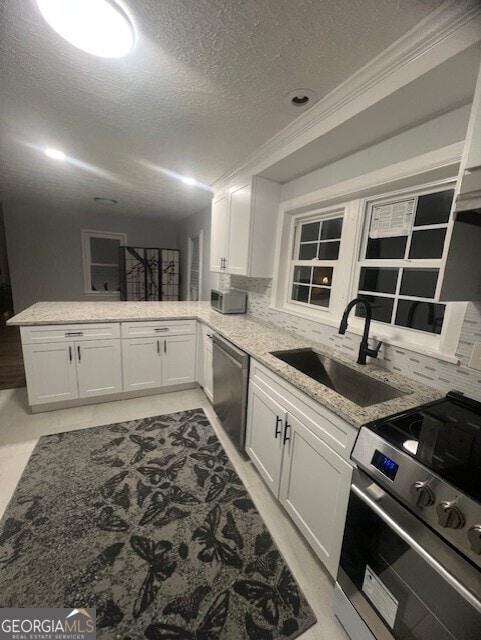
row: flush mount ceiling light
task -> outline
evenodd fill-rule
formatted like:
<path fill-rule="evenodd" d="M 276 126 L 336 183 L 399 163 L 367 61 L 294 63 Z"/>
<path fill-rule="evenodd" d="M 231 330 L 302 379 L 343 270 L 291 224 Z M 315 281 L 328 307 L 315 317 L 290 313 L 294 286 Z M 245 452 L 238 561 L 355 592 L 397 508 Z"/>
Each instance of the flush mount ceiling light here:
<path fill-rule="evenodd" d="M 195 179 L 188 177 L 182 177 L 181 179 L 183 183 L 187 184 L 188 185 L 196 185 L 196 183 L 197 183 Z"/>
<path fill-rule="evenodd" d="M 318 100 L 317 94 L 313 91 L 309 89 L 299 89 L 292 91 L 284 97 L 284 103 L 290 106 L 298 108 L 305 108 L 309 107 Z"/>
<path fill-rule="evenodd" d="M 60 160 L 65 160 L 66 156 L 64 155 L 66 154 L 61 151 L 56 149 L 51 148 L 47 148 L 46 150 L 45 148 L 45 155 L 53 159 Z"/>
<path fill-rule="evenodd" d="M 122 10 L 115 4 L 109 0 L 36 0 L 38 8 L 47 22 L 59 35 L 78 48 L 91 54 L 108 58 L 119 58 L 130 52 L 134 45 L 135 37 L 133 26 Z"/>
<path fill-rule="evenodd" d="M 105 206 L 113 206 L 118 204 L 118 201 L 117 201 L 113 199 L 101 197 L 94 197 L 93 199 L 97 204 Z"/>

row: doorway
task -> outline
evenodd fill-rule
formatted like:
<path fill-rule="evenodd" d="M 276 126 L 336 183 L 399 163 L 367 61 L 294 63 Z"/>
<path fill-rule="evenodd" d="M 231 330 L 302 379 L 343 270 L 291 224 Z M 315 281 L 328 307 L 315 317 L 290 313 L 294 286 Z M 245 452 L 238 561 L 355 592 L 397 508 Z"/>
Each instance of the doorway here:
<path fill-rule="evenodd" d="M 19 327 L 10 327 L 6 325 L 8 318 L 14 315 L 14 311 L 7 250 L 3 210 L 0 205 L 0 390 L 22 387 L 26 385 Z"/>

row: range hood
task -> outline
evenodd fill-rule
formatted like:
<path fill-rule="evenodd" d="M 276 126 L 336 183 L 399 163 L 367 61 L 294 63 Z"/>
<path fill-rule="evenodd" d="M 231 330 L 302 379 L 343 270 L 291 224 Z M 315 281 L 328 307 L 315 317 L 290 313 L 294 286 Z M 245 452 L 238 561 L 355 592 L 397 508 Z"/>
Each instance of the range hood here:
<path fill-rule="evenodd" d="M 481 167 L 475 167 L 464 172 L 455 204 L 454 221 L 449 242 L 449 247 L 442 277 L 442 284 L 439 296 L 439 300 L 443 302 L 454 301 L 481 301 Z"/>

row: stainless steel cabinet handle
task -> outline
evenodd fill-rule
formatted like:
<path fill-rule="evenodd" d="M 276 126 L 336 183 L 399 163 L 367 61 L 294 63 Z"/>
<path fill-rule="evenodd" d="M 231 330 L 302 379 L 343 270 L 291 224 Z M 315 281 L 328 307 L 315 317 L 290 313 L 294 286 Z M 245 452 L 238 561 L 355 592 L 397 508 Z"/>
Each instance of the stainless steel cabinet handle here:
<path fill-rule="evenodd" d="M 78 359 L 80 363 L 81 361 L 81 350 L 80 346 L 77 346 Z"/>
<path fill-rule="evenodd" d="M 160 356 L 160 340 L 157 340 L 157 352 Z"/>
<path fill-rule="evenodd" d="M 69 361 L 72 362 L 72 348 L 73 347 L 69 346 Z"/>
<path fill-rule="evenodd" d="M 164 340 L 164 353 L 167 353 L 167 342 L 168 341 Z"/>
<path fill-rule="evenodd" d="M 65 333 L 65 337 L 83 336 L 85 334 L 81 331 L 79 332 L 67 332 Z"/>
<path fill-rule="evenodd" d="M 169 330 L 168 328 L 154 328 L 155 332 L 165 332 Z"/>
<path fill-rule="evenodd" d="M 290 436 L 286 435 L 288 434 L 288 428 L 290 433 L 291 426 L 286 420 L 285 424 L 283 440 L 283 445 L 285 445 L 287 441 L 291 440 L 290 439 Z"/>
<path fill-rule="evenodd" d="M 276 440 L 277 438 L 281 433 L 282 430 L 280 426 L 278 425 L 282 425 L 282 418 L 281 418 L 278 416 L 276 416 L 275 431 L 275 436 Z"/>

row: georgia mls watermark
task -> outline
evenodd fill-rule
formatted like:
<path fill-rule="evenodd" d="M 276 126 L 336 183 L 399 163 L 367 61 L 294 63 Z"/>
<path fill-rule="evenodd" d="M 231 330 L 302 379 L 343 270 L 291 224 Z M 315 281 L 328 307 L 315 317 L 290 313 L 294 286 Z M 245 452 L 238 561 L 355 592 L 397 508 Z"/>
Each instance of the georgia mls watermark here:
<path fill-rule="evenodd" d="M 96 616 L 94 608 L 76 608 L 72 609 L 66 608 L 0 608 L 0 640 L 96 640 Z"/>

